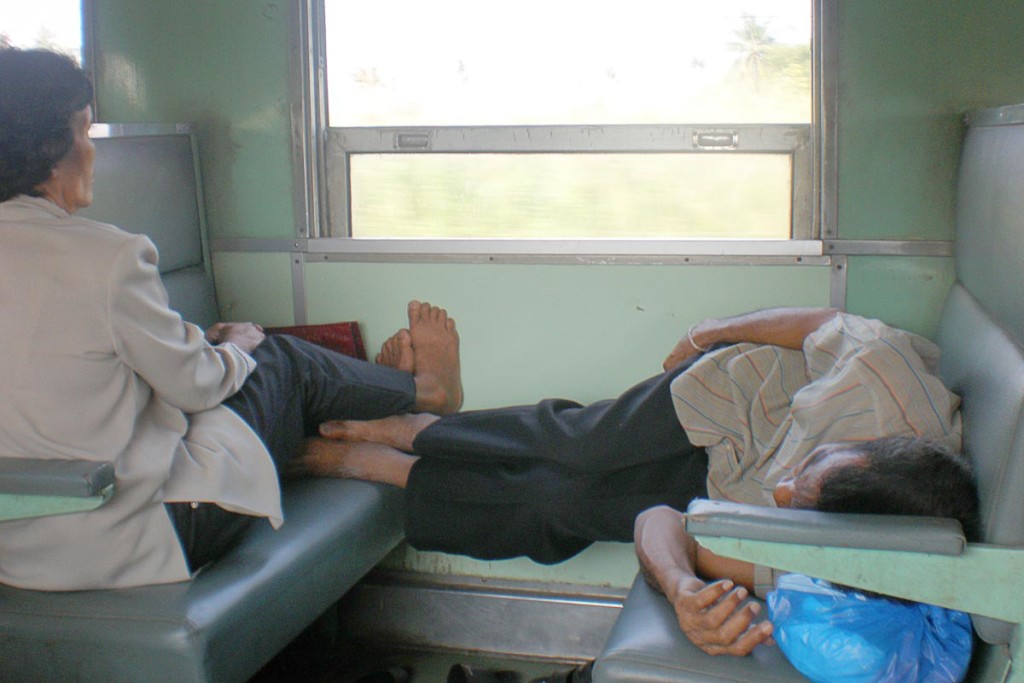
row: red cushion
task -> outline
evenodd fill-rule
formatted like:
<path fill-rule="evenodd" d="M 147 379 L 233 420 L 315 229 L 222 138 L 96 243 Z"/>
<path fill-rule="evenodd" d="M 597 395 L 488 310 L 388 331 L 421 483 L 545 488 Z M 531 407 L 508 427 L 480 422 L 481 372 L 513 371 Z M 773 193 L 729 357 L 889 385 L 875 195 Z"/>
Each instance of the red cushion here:
<path fill-rule="evenodd" d="M 358 322 L 352 321 L 324 324 L 265 328 L 265 334 L 288 334 L 340 353 L 364 360 L 368 358 L 367 357 Z"/>

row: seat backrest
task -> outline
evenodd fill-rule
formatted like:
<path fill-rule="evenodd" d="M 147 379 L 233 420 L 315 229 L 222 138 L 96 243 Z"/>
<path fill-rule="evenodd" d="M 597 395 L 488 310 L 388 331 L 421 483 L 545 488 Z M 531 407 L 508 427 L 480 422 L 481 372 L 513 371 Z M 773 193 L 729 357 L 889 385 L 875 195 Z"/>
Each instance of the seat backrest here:
<path fill-rule="evenodd" d="M 1008 546 L 1024 546 L 1024 337 L 1024 108 L 1024 104 L 971 114 L 963 146 L 957 186 L 955 252 L 958 279 L 945 305 L 937 340 L 942 350 L 941 375 L 950 388 L 961 396 L 964 431 L 964 449 L 974 465 L 981 501 L 981 541 Z M 1014 625 L 975 616 L 975 627 L 987 642 L 1007 643 Z"/>
<path fill-rule="evenodd" d="M 93 204 L 79 212 L 84 216 L 135 233 L 144 233 L 152 239 L 159 252 L 161 274 L 172 305 L 185 319 L 205 328 L 217 321 L 216 301 L 204 241 L 204 215 L 195 152 L 195 141 L 189 126 L 179 125 L 162 126 L 121 125 L 117 126 L 97 126 L 92 135 L 97 148 Z"/>

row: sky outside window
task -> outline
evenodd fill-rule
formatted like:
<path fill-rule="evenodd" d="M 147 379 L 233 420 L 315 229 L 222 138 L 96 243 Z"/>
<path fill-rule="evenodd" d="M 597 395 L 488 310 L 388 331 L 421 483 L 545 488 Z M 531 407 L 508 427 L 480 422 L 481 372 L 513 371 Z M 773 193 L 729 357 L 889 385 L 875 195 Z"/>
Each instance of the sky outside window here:
<path fill-rule="evenodd" d="M 632 0 L 627 3 L 596 4 L 587 0 L 524 0 L 502 7 L 473 0 L 379 0 L 362 3 L 325 0 L 329 111 L 331 126 L 485 125 L 667 123 L 727 121 L 733 123 L 805 123 L 811 120 L 810 68 L 811 8 L 810 0 L 718 0 L 711 3 L 680 0 Z"/>
<path fill-rule="evenodd" d="M 0 0 L 0 47 L 46 48 L 73 56 L 81 65 L 82 59 L 82 21 L 80 0 Z"/>

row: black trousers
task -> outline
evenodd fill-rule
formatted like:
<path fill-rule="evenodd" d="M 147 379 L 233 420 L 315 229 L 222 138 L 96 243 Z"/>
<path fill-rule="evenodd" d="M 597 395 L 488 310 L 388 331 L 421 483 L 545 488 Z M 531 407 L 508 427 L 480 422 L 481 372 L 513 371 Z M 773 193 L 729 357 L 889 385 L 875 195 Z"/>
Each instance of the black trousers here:
<path fill-rule="evenodd" d="M 278 470 L 297 455 L 304 438 L 315 435 L 319 424 L 329 419 L 374 419 L 410 411 L 415 405 L 415 385 L 410 374 L 349 357 L 286 335 L 271 335 L 252 354 L 258 365 L 239 391 L 222 403 L 244 419 L 266 445 Z M 226 511 L 214 504 L 167 503 L 191 568 L 196 569 L 224 553 L 255 518 Z"/>
<path fill-rule="evenodd" d="M 541 563 L 556 563 L 575 555 L 595 541 L 630 541 L 636 514 L 659 503 L 682 509 L 695 497 L 706 497 L 707 457 L 703 449 L 692 446 L 679 423 L 672 404 L 669 384 L 690 365 L 685 365 L 638 384 L 618 398 L 585 406 L 566 400 L 547 400 L 534 405 L 462 413 L 442 418 L 420 433 L 413 444 L 419 459 L 412 470 L 407 489 L 407 538 L 415 548 L 469 555 L 483 560 L 527 556 Z"/>

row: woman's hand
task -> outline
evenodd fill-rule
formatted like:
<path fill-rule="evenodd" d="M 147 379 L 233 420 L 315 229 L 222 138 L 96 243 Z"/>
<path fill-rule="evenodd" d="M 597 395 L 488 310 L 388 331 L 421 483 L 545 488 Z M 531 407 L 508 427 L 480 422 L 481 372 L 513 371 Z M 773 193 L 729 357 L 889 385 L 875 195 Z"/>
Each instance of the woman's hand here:
<path fill-rule="evenodd" d="M 748 591 L 741 586 L 734 587 L 733 581 L 723 580 L 706 585 L 699 580 L 688 579 L 676 591 L 671 601 L 680 627 L 691 642 L 705 652 L 714 655 L 748 655 L 757 645 L 772 641 L 772 624 L 766 621 L 752 626 L 752 623 L 762 607 L 756 602 L 744 603 Z"/>
<path fill-rule="evenodd" d="M 205 331 L 205 339 L 212 344 L 231 342 L 245 352 L 250 353 L 254 350 L 264 341 L 265 337 L 262 326 L 252 323 L 221 322 L 214 325 Z"/>

